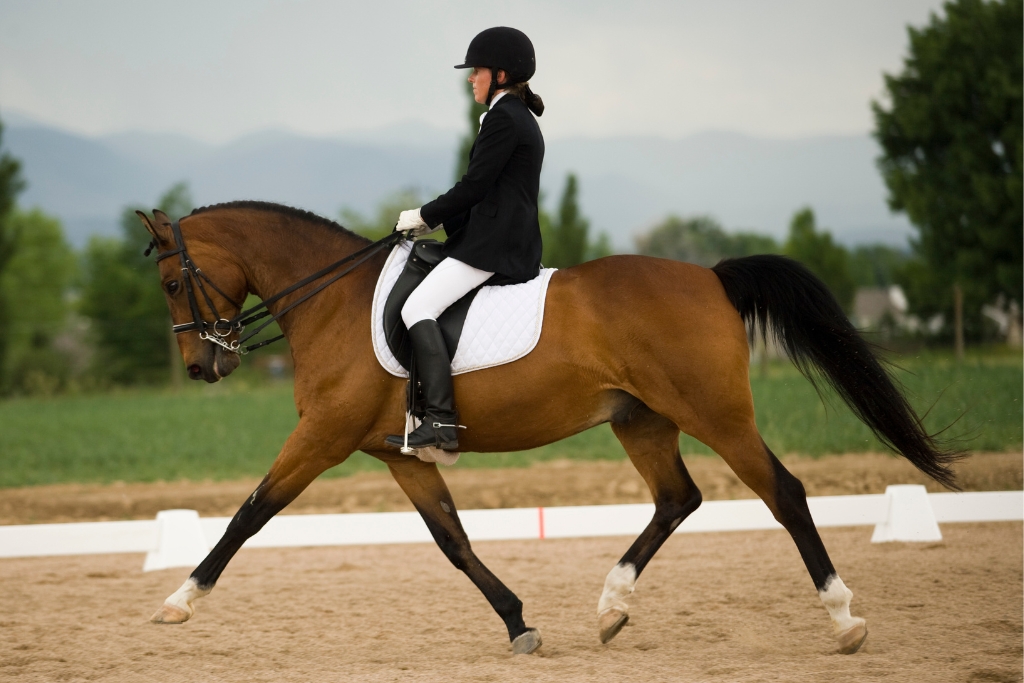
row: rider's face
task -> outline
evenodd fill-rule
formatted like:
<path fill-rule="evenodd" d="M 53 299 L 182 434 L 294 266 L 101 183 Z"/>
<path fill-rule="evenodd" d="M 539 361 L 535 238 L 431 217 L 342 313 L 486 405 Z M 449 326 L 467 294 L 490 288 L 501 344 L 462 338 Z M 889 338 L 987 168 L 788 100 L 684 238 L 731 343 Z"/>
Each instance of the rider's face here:
<path fill-rule="evenodd" d="M 473 85 L 473 92 L 475 101 L 480 104 L 485 104 L 490 86 L 492 75 L 491 69 L 484 67 L 474 67 L 467 80 Z M 504 73 L 499 69 L 499 84 Z"/>

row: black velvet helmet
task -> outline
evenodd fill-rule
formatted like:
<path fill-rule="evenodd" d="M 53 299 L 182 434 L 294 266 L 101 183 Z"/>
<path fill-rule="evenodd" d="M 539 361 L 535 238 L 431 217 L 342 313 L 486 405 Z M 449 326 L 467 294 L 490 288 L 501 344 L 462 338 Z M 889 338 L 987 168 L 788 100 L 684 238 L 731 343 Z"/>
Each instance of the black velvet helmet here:
<path fill-rule="evenodd" d="M 480 32 L 470 43 L 464 63 L 456 66 L 456 69 L 482 67 L 504 70 L 508 76 L 510 84 L 526 82 L 534 75 L 536 68 L 535 52 L 532 42 L 522 31 L 508 27 L 493 27 Z"/>

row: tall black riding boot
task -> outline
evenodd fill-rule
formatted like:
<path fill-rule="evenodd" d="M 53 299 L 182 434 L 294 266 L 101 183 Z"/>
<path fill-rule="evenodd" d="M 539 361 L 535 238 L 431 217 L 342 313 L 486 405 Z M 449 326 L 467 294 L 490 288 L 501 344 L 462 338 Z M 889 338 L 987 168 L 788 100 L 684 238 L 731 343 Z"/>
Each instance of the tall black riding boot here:
<path fill-rule="evenodd" d="M 408 435 L 408 445 L 412 448 L 437 447 L 446 450 L 458 450 L 458 430 L 449 355 L 440 326 L 435 320 L 423 320 L 413 325 L 409 330 L 409 337 L 412 343 L 417 378 L 422 386 L 426 404 L 426 415 L 421 425 Z M 404 435 L 391 435 L 385 440 L 388 444 L 400 447 L 404 445 Z"/>

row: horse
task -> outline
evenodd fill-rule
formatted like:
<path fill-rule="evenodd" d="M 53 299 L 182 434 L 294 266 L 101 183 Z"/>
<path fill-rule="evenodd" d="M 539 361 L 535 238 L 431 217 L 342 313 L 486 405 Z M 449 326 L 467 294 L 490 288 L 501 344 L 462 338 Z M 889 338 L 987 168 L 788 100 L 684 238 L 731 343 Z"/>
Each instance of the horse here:
<path fill-rule="evenodd" d="M 825 380 L 886 445 L 946 487 L 956 487 L 951 465 L 961 455 L 930 435 L 886 370 L 823 283 L 801 264 L 774 254 L 724 260 L 712 268 L 636 255 L 615 255 L 554 272 L 547 291 L 543 329 L 535 349 L 515 362 L 455 376 L 455 393 L 464 429 L 459 438 L 463 453 L 515 452 L 551 443 L 607 422 L 650 489 L 655 508 L 651 521 L 608 574 L 597 607 L 597 635 L 603 644 L 614 638 L 629 619 L 627 600 L 644 568 L 677 527 L 702 503 L 702 496 L 679 456 L 680 431 L 711 447 L 762 500 L 793 539 L 828 615 L 840 653 L 855 653 L 867 636 L 866 621 L 850 614 L 851 593 L 837 573 L 809 513 L 804 488 L 771 451 L 757 430 L 749 379 L 750 342 L 756 332 L 775 338 L 811 382 Z M 216 546 L 150 619 L 159 624 L 179 624 L 194 616 L 194 600 L 208 595 L 239 548 L 322 473 L 360 450 L 382 461 L 416 508 L 443 554 L 476 585 L 505 625 L 514 654 L 532 653 L 542 644 L 539 630 L 525 626 L 522 601 L 476 557 L 436 463 L 423 461 L 386 445 L 384 439 L 405 425 L 406 382 L 385 372 L 371 346 L 371 299 L 388 253 L 367 251 L 370 241 L 312 213 L 274 204 L 246 201 L 201 207 L 174 224 L 162 211 L 138 214 L 157 248 L 161 281 L 189 378 L 217 383 L 240 365 L 237 343 L 211 343 L 201 327 L 236 313 L 249 292 L 267 301 L 289 343 L 294 362 L 294 399 L 300 419 L 261 483 L 239 508 Z M 288 286 L 344 256 L 366 254 L 344 279 L 294 307 L 303 290 L 287 291 Z M 192 293 L 192 278 L 203 288 L 201 300 Z M 234 337 L 238 328 L 219 330 L 220 337 Z"/>

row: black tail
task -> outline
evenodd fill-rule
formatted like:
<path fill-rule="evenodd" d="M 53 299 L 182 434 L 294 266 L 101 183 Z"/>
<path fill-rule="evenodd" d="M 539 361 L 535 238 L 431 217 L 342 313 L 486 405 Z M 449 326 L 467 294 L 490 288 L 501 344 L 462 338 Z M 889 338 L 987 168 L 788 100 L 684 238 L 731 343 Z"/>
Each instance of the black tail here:
<path fill-rule="evenodd" d="M 721 261 L 712 269 L 721 281 L 729 299 L 753 333 L 759 330 L 764 337 L 777 340 L 800 371 L 814 384 L 814 369 L 818 370 L 852 410 L 873 432 L 880 441 L 906 458 L 924 473 L 951 489 L 958 489 L 950 465 L 961 457 L 963 453 L 945 447 L 925 431 L 920 419 L 865 341 L 850 322 L 827 286 L 799 262 L 782 256 L 759 255 Z"/>

